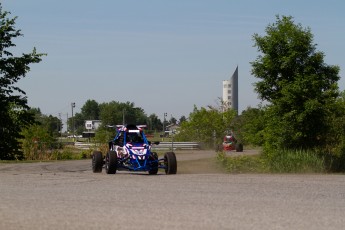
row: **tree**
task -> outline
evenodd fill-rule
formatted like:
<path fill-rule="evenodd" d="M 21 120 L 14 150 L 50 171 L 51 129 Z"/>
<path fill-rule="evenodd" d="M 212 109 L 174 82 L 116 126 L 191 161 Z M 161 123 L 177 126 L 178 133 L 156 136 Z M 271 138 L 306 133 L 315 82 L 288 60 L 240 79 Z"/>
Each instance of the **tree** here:
<path fill-rule="evenodd" d="M 90 99 L 86 101 L 86 102 L 81 109 L 81 113 L 82 117 L 84 117 L 85 120 L 99 120 L 99 112 L 100 114 L 99 104 L 94 100 L 90 100 Z"/>
<path fill-rule="evenodd" d="M 85 129 L 85 121 L 88 120 L 99 120 L 100 118 L 100 111 L 99 104 L 94 100 L 90 100 L 89 98 L 82 107 L 80 113 L 75 113 L 75 115 L 74 116 L 69 118 L 67 122 L 68 122 L 68 126 L 69 128 L 68 132 L 72 133 L 73 131 L 73 125 L 75 134 L 82 134 L 82 133 Z"/>
<path fill-rule="evenodd" d="M 100 109 L 100 117 L 103 126 L 109 125 L 130 124 L 141 124 L 145 125 L 148 123 L 148 119 L 143 109 L 138 107 L 135 107 L 134 103 L 130 102 L 122 103 L 114 101 L 112 101 L 108 103 L 103 103 L 99 105 Z"/>
<path fill-rule="evenodd" d="M 172 125 L 177 123 L 177 119 L 173 117 L 171 117 L 169 121 L 169 124 Z"/>
<path fill-rule="evenodd" d="M 304 29 L 300 24 L 294 24 L 292 16 L 276 16 L 276 22 L 267 26 L 265 36 L 253 35 L 253 39 L 258 50 L 263 55 L 259 55 L 255 61 L 251 62 L 252 68 L 252 74 L 261 81 L 255 83 L 255 89 L 260 98 L 269 102 L 265 116 L 268 123 L 266 129 L 267 144 L 275 147 L 292 148 L 311 148 L 325 145 L 326 138 L 329 133 L 329 123 L 326 122 L 328 117 L 334 113 L 334 107 L 338 92 L 339 67 L 328 65 L 324 63 L 324 54 L 316 49 L 316 44 L 313 44 L 313 36 L 309 28 Z"/>
<path fill-rule="evenodd" d="M 179 124 L 180 124 L 185 121 L 187 120 L 185 116 L 183 116 L 185 115 L 181 116 L 179 120 Z"/>
<path fill-rule="evenodd" d="M 0 109 L 0 159 L 14 159 L 22 157 L 18 140 L 21 136 L 20 132 L 22 128 L 34 123 L 34 118 L 31 113 L 28 112 L 27 99 L 25 96 L 25 92 L 15 85 L 21 78 L 25 77 L 30 70 L 29 64 L 34 63 L 40 63 L 42 54 L 37 53 L 35 47 L 31 53 L 25 54 L 24 53 L 20 56 L 15 56 L 11 52 L 11 48 L 16 46 L 12 40 L 17 37 L 22 36 L 21 31 L 15 28 L 15 22 L 18 17 L 10 18 L 8 17 L 10 13 L 2 10 L 2 6 L 0 2 Z"/>
<path fill-rule="evenodd" d="M 242 111 L 241 115 L 235 118 L 233 123 L 234 129 L 237 135 L 236 138 L 240 140 L 244 144 L 251 144 L 257 146 L 262 146 L 264 141 L 264 130 L 266 125 L 265 114 L 265 109 L 260 107 L 261 108 L 254 108 L 248 107 L 246 110 Z"/>
<path fill-rule="evenodd" d="M 203 143 L 211 147 L 213 144 L 221 142 L 225 134 L 226 134 L 233 129 L 231 124 L 236 115 L 236 111 L 232 109 L 229 109 L 223 112 L 213 108 L 206 108 L 202 107 L 199 109 L 195 106 L 193 111 L 189 117 L 189 121 L 185 121 L 181 124 L 180 128 L 180 132 L 176 136 L 176 140 L 181 141 L 198 141 Z"/>
<path fill-rule="evenodd" d="M 160 120 L 156 114 L 151 114 L 148 118 L 148 122 L 149 126 L 147 127 L 151 130 L 160 131 L 163 129 L 163 124 L 161 120 Z"/>

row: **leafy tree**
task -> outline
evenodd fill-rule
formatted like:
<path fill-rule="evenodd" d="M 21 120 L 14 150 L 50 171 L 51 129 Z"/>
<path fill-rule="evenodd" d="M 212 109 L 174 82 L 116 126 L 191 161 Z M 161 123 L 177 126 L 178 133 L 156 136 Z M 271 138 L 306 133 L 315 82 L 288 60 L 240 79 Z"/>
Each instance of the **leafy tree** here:
<path fill-rule="evenodd" d="M 69 133 L 72 134 L 73 130 L 73 123 L 74 125 L 74 129 L 75 135 L 80 134 L 84 131 L 85 127 L 85 121 L 84 116 L 80 113 L 76 113 L 73 118 L 71 116 L 68 120 L 69 128 Z"/>
<path fill-rule="evenodd" d="M 292 17 L 282 16 L 283 17 L 276 16 L 276 22 L 267 26 L 265 36 L 254 34 L 253 39 L 258 50 L 263 55 L 259 55 L 256 60 L 251 63 L 252 67 L 252 74 L 261 80 L 255 83 L 255 89 L 261 99 L 268 101 L 271 104 L 267 107 L 266 118 L 268 122 L 265 132 L 267 144 L 272 147 L 297 148 L 311 148 L 325 145 L 330 129 L 329 123 L 327 123 L 328 117 L 334 113 L 335 103 L 338 93 L 338 87 L 337 82 L 339 79 L 339 67 L 328 65 L 324 63 L 324 54 L 316 49 L 316 44 L 313 44 L 313 36 L 309 28 L 304 29 L 300 24 L 295 24 Z"/>
<path fill-rule="evenodd" d="M 148 118 L 148 122 L 149 126 L 147 127 L 151 130 L 160 131 L 162 131 L 163 127 L 163 123 L 162 122 L 158 117 L 156 114 L 151 114 Z"/>
<path fill-rule="evenodd" d="M 181 141 L 198 141 L 204 143 L 209 146 L 220 143 L 222 140 L 225 134 L 233 129 L 231 124 L 236 115 L 236 110 L 229 109 L 223 112 L 213 108 L 207 108 L 201 107 L 201 109 L 197 109 L 195 106 L 193 112 L 189 115 L 189 120 L 182 123 L 180 127 L 180 132 L 176 136 L 176 140 Z"/>
<path fill-rule="evenodd" d="M 251 144 L 257 146 L 262 146 L 264 142 L 264 130 L 266 126 L 265 113 L 265 109 L 260 107 L 261 108 L 254 108 L 248 107 L 246 110 L 242 111 L 241 115 L 235 118 L 233 122 L 234 130 L 236 134 L 236 138 L 240 140 L 245 144 Z"/>
<path fill-rule="evenodd" d="M 181 116 L 179 120 L 179 122 L 180 124 L 188 119 L 184 116 Z"/>
<path fill-rule="evenodd" d="M 169 124 L 176 124 L 177 120 L 176 118 L 172 117 L 171 117 L 169 121 Z"/>
<path fill-rule="evenodd" d="M 100 114 L 99 104 L 94 100 L 90 100 L 90 99 L 86 101 L 86 102 L 81 109 L 81 113 L 82 117 L 86 120 L 99 120 L 99 112 Z"/>
<path fill-rule="evenodd" d="M 41 126 L 51 137 L 57 137 L 60 135 L 59 131 L 60 132 L 62 127 L 62 123 L 60 119 L 57 117 L 50 115 L 49 116 L 47 115 L 42 114 L 40 109 L 38 108 L 32 108 L 28 111 L 33 114 L 35 118 L 36 124 Z"/>
<path fill-rule="evenodd" d="M 135 107 L 134 103 L 129 102 L 123 103 L 118 102 L 114 101 L 110 101 L 112 102 L 104 103 L 100 104 L 100 117 L 103 126 L 110 125 L 117 125 L 125 123 L 126 124 L 147 124 L 147 120 L 148 120 L 143 109 L 138 107 Z"/>
<path fill-rule="evenodd" d="M 25 96 L 25 92 L 15 85 L 21 78 L 25 77 L 30 70 L 29 64 L 33 63 L 40 63 L 42 54 L 37 53 L 35 47 L 31 53 L 25 54 L 24 53 L 20 56 L 14 56 L 10 49 L 16 46 L 12 40 L 22 35 L 21 31 L 15 28 L 15 24 L 17 17 L 11 18 L 8 17 L 11 12 L 3 11 L 1 3 L 0 4 L 0 109 L 0 159 L 10 159 L 21 158 L 22 154 L 20 148 L 18 140 L 21 136 L 20 132 L 22 128 L 30 124 L 34 123 L 34 118 L 31 113 L 28 112 L 27 99 Z"/>

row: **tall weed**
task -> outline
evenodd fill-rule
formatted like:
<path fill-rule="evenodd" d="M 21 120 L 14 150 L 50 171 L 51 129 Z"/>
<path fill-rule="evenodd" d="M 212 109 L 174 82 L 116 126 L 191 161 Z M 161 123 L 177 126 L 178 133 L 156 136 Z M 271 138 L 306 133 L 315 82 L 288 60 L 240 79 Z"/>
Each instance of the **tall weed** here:
<path fill-rule="evenodd" d="M 308 150 L 278 150 L 273 153 L 275 154 L 270 154 L 269 157 L 265 157 L 270 171 L 276 173 L 320 173 L 325 172 L 325 161 L 323 156 L 321 156 L 314 151 Z"/>
<path fill-rule="evenodd" d="M 226 168 L 228 172 L 235 173 L 264 173 L 268 172 L 273 173 L 322 173 L 327 171 L 325 161 L 325 157 L 316 153 L 315 151 L 295 150 L 278 150 L 276 151 L 267 152 L 261 155 L 249 156 L 228 156 L 223 152 L 219 152 L 217 155 L 217 160 L 222 166 Z"/>

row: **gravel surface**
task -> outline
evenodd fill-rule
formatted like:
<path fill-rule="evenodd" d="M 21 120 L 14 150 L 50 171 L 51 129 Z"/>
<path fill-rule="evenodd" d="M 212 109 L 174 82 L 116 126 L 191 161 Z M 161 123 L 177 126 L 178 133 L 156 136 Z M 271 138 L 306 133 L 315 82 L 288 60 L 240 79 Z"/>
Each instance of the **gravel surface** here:
<path fill-rule="evenodd" d="M 166 175 L 162 172 L 154 176 L 143 173 L 130 173 L 122 171 L 114 175 L 102 173 L 91 173 L 91 160 L 10 164 L 0 164 L 0 229 L 149 229 L 338 229 L 343 229 L 345 225 L 345 175 L 312 175 L 226 174 L 214 164 L 214 151 L 177 153 L 178 175 Z M 194 162 L 195 163 L 187 173 L 178 169 Z M 208 172 L 204 172 L 200 167 L 206 167 Z"/>

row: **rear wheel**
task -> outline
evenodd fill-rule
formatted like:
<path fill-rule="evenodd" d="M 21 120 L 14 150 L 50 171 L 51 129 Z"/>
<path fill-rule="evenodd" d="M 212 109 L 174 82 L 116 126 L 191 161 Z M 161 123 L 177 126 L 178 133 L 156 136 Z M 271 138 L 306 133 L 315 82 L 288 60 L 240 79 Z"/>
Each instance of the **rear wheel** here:
<path fill-rule="evenodd" d="M 154 175 L 158 173 L 158 156 L 156 152 L 152 152 L 150 157 L 152 158 L 151 161 L 152 159 L 151 169 L 149 170 L 149 174 L 152 175 Z"/>
<path fill-rule="evenodd" d="M 176 156 L 174 152 L 166 152 L 164 156 L 164 160 L 165 170 L 166 174 L 176 174 L 177 172 L 177 163 Z"/>
<path fill-rule="evenodd" d="M 243 152 L 243 144 L 239 143 L 236 143 L 235 148 L 236 148 L 236 152 Z"/>
<path fill-rule="evenodd" d="M 94 151 L 92 155 L 92 169 L 94 173 L 101 173 L 102 171 L 103 164 L 103 160 L 102 153 L 99 151 Z"/>
<path fill-rule="evenodd" d="M 115 151 L 109 151 L 106 156 L 105 163 L 105 169 L 107 174 L 115 174 L 117 169 L 117 155 Z"/>

